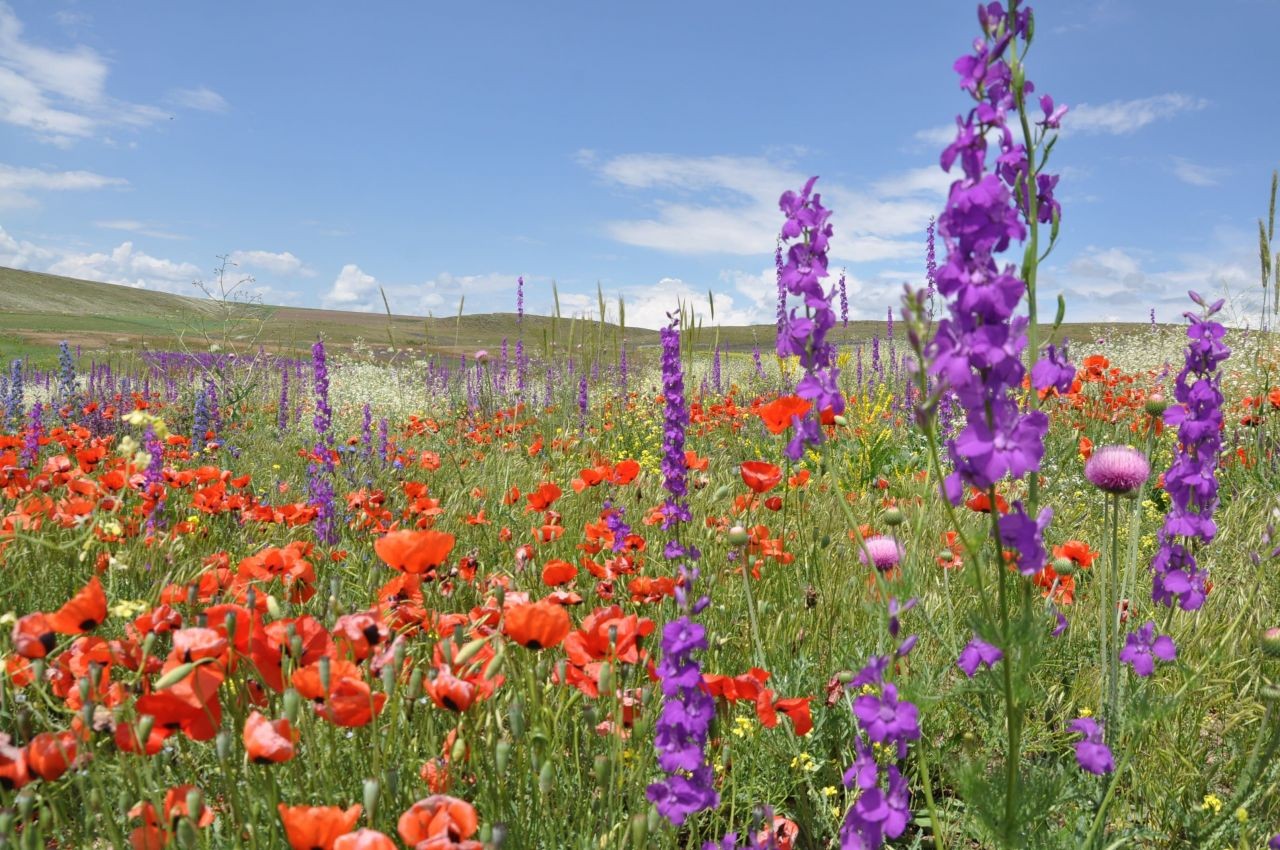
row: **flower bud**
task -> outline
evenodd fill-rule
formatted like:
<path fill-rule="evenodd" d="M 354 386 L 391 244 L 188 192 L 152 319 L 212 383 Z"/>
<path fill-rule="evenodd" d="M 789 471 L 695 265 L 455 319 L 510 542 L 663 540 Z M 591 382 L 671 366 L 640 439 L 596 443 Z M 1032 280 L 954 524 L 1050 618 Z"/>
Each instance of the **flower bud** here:
<path fill-rule="evenodd" d="M 900 525 L 905 521 L 905 517 L 900 509 L 893 507 L 886 510 L 883 515 L 883 520 L 887 526 L 894 527 Z"/>
<path fill-rule="evenodd" d="M 283 699 L 283 714 L 292 727 L 297 724 L 301 703 L 301 696 L 298 691 L 291 687 L 284 692 Z"/>
<path fill-rule="evenodd" d="M 539 791 L 543 796 L 547 796 L 551 792 L 553 785 L 554 771 L 552 762 L 549 760 L 544 762 L 539 772 L 538 785 Z"/>
<path fill-rule="evenodd" d="M 1072 576 L 1076 571 L 1076 565 L 1074 561 L 1067 557 L 1059 557 L 1054 560 L 1052 565 L 1054 572 L 1061 576 Z"/>
<path fill-rule="evenodd" d="M 1260 643 L 1264 653 L 1271 657 L 1280 658 L 1280 627 L 1271 627 L 1262 632 Z"/>
<path fill-rule="evenodd" d="M 371 822 L 374 817 L 380 794 L 380 784 L 377 779 L 369 778 L 364 781 L 362 790 L 363 794 L 362 799 L 365 813 Z"/>
<path fill-rule="evenodd" d="M 511 743 L 507 741 L 499 741 L 495 746 L 495 764 L 499 774 L 504 775 L 506 772 L 511 752 Z"/>
<path fill-rule="evenodd" d="M 612 762 L 610 758 L 603 754 L 598 754 L 593 761 L 593 772 L 597 782 L 602 792 L 607 791 L 610 783 L 612 768 Z"/>
<path fill-rule="evenodd" d="M 646 815 L 642 813 L 636 813 L 631 817 L 630 826 L 631 847 L 635 850 L 642 850 L 647 846 L 648 824 Z"/>
<path fill-rule="evenodd" d="M 1162 415 L 1168 407 L 1168 403 L 1162 394 L 1156 393 L 1149 397 L 1145 404 L 1145 412 L 1152 417 L 1156 417 Z"/>
<path fill-rule="evenodd" d="M 741 546 L 746 544 L 749 540 L 749 535 L 745 528 L 739 525 L 735 525 L 729 531 L 727 537 L 729 543 L 734 546 Z"/>

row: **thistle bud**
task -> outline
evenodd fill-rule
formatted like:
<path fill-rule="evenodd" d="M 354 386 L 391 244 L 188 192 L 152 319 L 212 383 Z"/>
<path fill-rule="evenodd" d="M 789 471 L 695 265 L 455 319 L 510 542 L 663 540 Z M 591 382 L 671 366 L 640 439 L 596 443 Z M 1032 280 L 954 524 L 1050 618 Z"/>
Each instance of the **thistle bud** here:
<path fill-rule="evenodd" d="M 1161 416 L 1168 407 L 1168 402 L 1161 393 L 1155 393 L 1146 401 L 1144 409 L 1147 414 L 1153 417 Z"/>
<path fill-rule="evenodd" d="M 1052 565 L 1054 572 L 1061 576 L 1072 576 L 1076 571 L 1076 564 L 1072 559 L 1065 557 L 1059 557 L 1054 560 Z"/>
<path fill-rule="evenodd" d="M 885 524 L 891 527 L 895 527 L 901 524 L 906 520 L 901 510 L 895 507 L 886 510 L 883 515 L 883 520 Z"/>
<path fill-rule="evenodd" d="M 1269 656 L 1276 658 L 1280 658 L 1280 627 L 1271 627 L 1262 632 L 1260 642 L 1263 652 Z"/>

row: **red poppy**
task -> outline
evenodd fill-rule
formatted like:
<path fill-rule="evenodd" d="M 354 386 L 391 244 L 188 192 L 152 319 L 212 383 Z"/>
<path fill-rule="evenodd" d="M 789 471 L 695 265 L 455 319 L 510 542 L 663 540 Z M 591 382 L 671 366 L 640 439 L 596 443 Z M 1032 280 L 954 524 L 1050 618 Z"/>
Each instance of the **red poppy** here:
<path fill-rule="evenodd" d="M 38 611 L 19 618 L 14 625 L 11 636 L 17 654 L 25 658 L 33 659 L 44 658 L 56 647 L 56 635 L 46 615 Z"/>
<path fill-rule="evenodd" d="M 290 760 L 294 755 L 294 745 L 299 737 L 299 733 L 293 729 L 287 718 L 271 721 L 254 709 L 246 720 L 243 733 L 243 740 L 249 760 L 259 764 L 278 763 Z"/>
<path fill-rule="evenodd" d="M 570 630 L 571 626 L 569 615 L 563 607 L 544 601 L 516 606 L 505 611 L 503 621 L 503 632 L 514 641 L 530 649 L 538 650 L 556 646 L 562 642 Z"/>
<path fill-rule="evenodd" d="M 471 681 L 454 676 L 447 668 L 442 668 L 435 677 L 426 683 L 425 690 L 438 707 L 457 712 L 465 712 L 473 703 L 476 697 L 477 688 Z"/>
<path fill-rule="evenodd" d="M 62 634 L 78 634 L 90 631 L 95 628 L 105 620 L 107 613 L 107 602 L 105 593 L 98 578 L 94 576 L 76 595 L 59 609 L 48 617 L 49 623 L 55 632 Z"/>
<path fill-rule="evenodd" d="M 27 746 L 27 759 L 30 770 L 45 781 L 53 781 L 63 775 L 77 757 L 77 743 L 75 733 L 68 731 L 58 733 L 45 732 L 36 735 Z"/>
<path fill-rule="evenodd" d="M 398 850 L 392 840 L 382 832 L 366 828 L 338 837 L 333 844 L 334 850 Z"/>
<path fill-rule="evenodd" d="M 549 586 L 554 587 L 569 583 L 576 577 L 578 570 L 573 564 L 559 559 L 554 559 L 547 562 L 542 571 L 542 581 Z"/>
<path fill-rule="evenodd" d="M 358 803 L 345 810 L 338 807 L 287 806 L 279 803 L 278 809 L 291 850 L 334 850 L 338 838 L 352 831 L 361 814 L 362 808 Z"/>
<path fill-rule="evenodd" d="M 408 845 L 417 846 L 425 842 L 442 839 L 448 842 L 460 842 L 470 838 L 478 830 L 478 818 L 474 807 L 466 801 L 446 795 L 433 795 L 417 802 L 400 816 L 397 826 L 400 836 Z"/>
<path fill-rule="evenodd" d="M 740 466 L 740 474 L 745 484 L 756 494 L 762 494 L 774 488 L 782 480 L 782 471 L 777 465 L 757 460 L 743 462 Z"/>
<path fill-rule="evenodd" d="M 776 848 L 774 850 L 793 850 L 799 838 L 800 832 L 799 826 L 793 820 L 774 814 L 770 827 L 759 831 L 756 838 L 756 842 L 759 846 Z"/>
<path fill-rule="evenodd" d="M 27 751 L 23 748 L 11 746 L 7 735 L 0 733 L 0 788 L 11 790 L 21 788 L 30 782 L 30 773 L 27 758 Z"/>
<path fill-rule="evenodd" d="M 760 407 L 758 414 L 768 430 L 775 435 L 782 433 L 791 426 L 793 417 L 804 417 L 812 407 L 811 403 L 795 395 L 781 397 L 767 405 Z"/>
<path fill-rule="evenodd" d="M 377 540 L 374 545 L 376 554 L 392 568 L 411 574 L 422 574 L 441 566 L 448 557 L 455 544 L 454 534 L 427 529 L 394 531 Z"/>
<path fill-rule="evenodd" d="M 528 504 L 526 511 L 542 511 L 547 509 L 562 496 L 562 489 L 555 484 L 548 481 L 540 484 L 537 491 L 527 495 L 526 500 Z"/>
<path fill-rule="evenodd" d="M 361 679 L 353 678 L 344 678 L 335 682 L 324 705 L 317 708 L 317 713 L 339 726 L 346 727 L 357 727 L 367 725 L 381 712 L 387 698 L 384 692 L 372 692 L 368 684 Z"/>

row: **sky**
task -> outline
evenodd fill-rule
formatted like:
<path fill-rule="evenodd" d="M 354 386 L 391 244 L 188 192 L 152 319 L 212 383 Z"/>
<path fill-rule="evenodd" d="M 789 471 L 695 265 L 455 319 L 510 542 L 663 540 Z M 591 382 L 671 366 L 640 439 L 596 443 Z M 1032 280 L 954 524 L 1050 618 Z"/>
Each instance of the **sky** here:
<path fill-rule="evenodd" d="M 0 264 L 187 295 L 214 279 L 220 256 L 268 303 L 381 311 L 381 286 L 396 313 L 439 316 L 465 312 L 514 312 L 516 277 L 525 276 L 527 310 L 548 314 L 555 280 L 563 314 L 595 314 L 597 285 L 611 302 L 624 298 L 628 325 L 658 327 L 682 299 L 705 313 L 709 290 L 720 323 L 771 322 L 775 307 L 773 249 L 782 218 L 776 200 L 814 174 L 833 223 L 832 266 L 847 269 L 851 317 L 876 319 L 898 305 L 903 283 L 923 283 L 925 226 L 943 207 L 950 179 L 937 164 L 959 114 L 971 105 L 951 67 L 978 34 L 974 3 L 951 0 L 881 3 L 816 0 L 794 10 L 759 0 L 431 3 L 174 3 L 167 0 L 0 0 Z M 1041 272 L 1042 314 L 1062 291 L 1069 321 L 1179 320 L 1190 288 L 1231 297 L 1244 323 L 1258 288 L 1257 219 L 1265 214 L 1271 173 L 1279 164 L 1280 113 L 1275 108 L 1277 0 L 1103 0 L 1041 3 L 1027 76 L 1070 109 L 1049 168 L 1061 172 L 1062 237 Z"/>

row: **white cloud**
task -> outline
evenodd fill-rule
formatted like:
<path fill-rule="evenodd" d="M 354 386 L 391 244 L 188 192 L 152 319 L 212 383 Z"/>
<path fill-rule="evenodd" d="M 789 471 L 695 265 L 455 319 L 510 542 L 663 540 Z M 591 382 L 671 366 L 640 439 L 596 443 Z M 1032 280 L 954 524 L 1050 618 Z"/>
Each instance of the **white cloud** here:
<path fill-rule="evenodd" d="M 1180 157 L 1173 157 L 1173 173 L 1182 182 L 1199 187 L 1210 187 L 1218 185 L 1221 177 L 1227 174 L 1228 170 L 1224 168 L 1199 165 Z"/>
<path fill-rule="evenodd" d="M 1209 105 L 1209 100 L 1180 93 L 1168 93 L 1132 100 L 1117 100 L 1095 105 L 1084 103 L 1073 106 L 1063 121 L 1064 132 L 1076 132 L 1121 135 L 1132 133 L 1154 122 L 1171 118 L 1183 113 L 1202 110 Z"/>
<path fill-rule="evenodd" d="M 80 191 L 127 185 L 127 181 L 121 178 L 110 177 L 86 171 L 53 171 L 0 164 L 0 208 L 30 207 L 35 205 L 37 201 L 28 193 L 44 191 Z"/>
<path fill-rule="evenodd" d="M 760 157 L 711 156 L 693 157 L 662 154 L 628 154 L 607 159 L 579 154 L 578 160 L 613 185 L 645 193 L 653 213 L 650 217 L 605 222 L 604 231 L 618 242 L 680 254 L 760 255 L 772 252 L 781 219 L 776 203 L 784 190 L 799 188 L 808 176 L 787 163 Z M 864 262 L 915 256 L 923 252 L 919 240 L 929 216 L 938 211 L 950 179 L 937 169 L 921 168 L 884 178 L 864 189 L 820 181 L 817 189 L 837 213 L 830 255 L 837 261 Z"/>
<path fill-rule="evenodd" d="M 373 300 L 379 298 L 376 278 L 365 273 L 356 264 L 345 264 L 328 292 L 322 298 L 322 303 L 325 308 L 370 312 L 374 310 Z"/>
<path fill-rule="evenodd" d="M 184 88 L 171 91 L 167 100 L 177 106 L 195 110 L 218 113 L 226 112 L 229 108 L 229 104 L 223 96 L 208 87 L 201 86 L 197 88 Z"/>
<path fill-rule="evenodd" d="M 112 220 L 93 221 L 95 227 L 106 229 L 130 232 L 149 237 L 170 240 L 183 240 L 189 238 L 183 235 L 164 230 L 151 223 L 129 219 L 112 219 Z"/>
<path fill-rule="evenodd" d="M 43 270 L 51 273 L 76 278 L 190 295 L 197 294 L 191 283 L 201 277 L 201 269 L 191 263 L 159 258 L 136 249 L 131 241 L 125 241 L 109 252 L 67 253 Z"/>
<path fill-rule="evenodd" d="M 53 257 L 53 252 L 27 241 L 17 239 L 8 233 L 0 225 L 0 266 L 29 269 L 48 262 Z"/>
<path fill-rule="evenodd" d="M 289 252 L 275 253 L 263 250 L 236 250 L 229 257 L 230 262 L 242 267 L 261 270 L 271 274 L 287 276 L 297 275 L 308 276 L 314 275 L 314 271 L 306 267 L 298 257 Z"/>
<path fill-rule="evenodd" d="M 0 121 L 26 129 L 43 141 L 66 147 L 76 140 L 93 136 L 100 128 L 112 126 L 145 126 L 163 119 L 168 113 L 151 106 L 131 103 L 111 97 L 106 90 L 108 63 L 93 50 L 82 45 L 66 49 L 54 49 L 30 43 L 24 39 L 22 25 L 11 7 L 0 0 Z"/>

